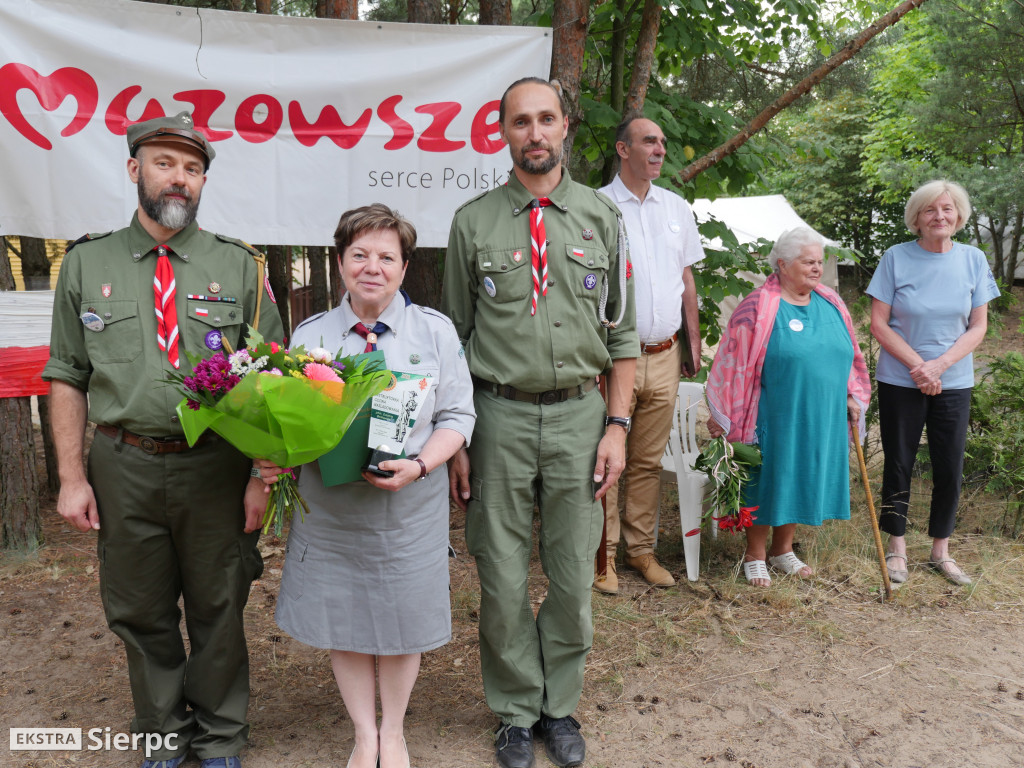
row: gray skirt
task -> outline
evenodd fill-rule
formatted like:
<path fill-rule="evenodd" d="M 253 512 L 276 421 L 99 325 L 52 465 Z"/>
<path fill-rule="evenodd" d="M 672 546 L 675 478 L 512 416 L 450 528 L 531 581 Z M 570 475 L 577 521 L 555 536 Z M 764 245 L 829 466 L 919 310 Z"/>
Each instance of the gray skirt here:
<path fill-rule="evenodd" d="M 397 492 L 382 491 L 362 481 L 324 489 L 316 463 L 303 466 L 300 490 L 311 509 L 302 522 L 297 513 L 291 524 L 275 618 L 279 627 L 291 636 L 314 647 L 379 655 L 414 654 L 440 647 L 451 639 L 448 557 L 448 481 L 444 466 Z"/>

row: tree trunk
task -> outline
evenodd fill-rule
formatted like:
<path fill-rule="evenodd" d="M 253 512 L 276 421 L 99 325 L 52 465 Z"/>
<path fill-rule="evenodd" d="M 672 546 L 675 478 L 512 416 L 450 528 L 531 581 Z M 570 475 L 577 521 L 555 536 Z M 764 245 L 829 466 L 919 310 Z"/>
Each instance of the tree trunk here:
<path fill-rule="evenodd" d="M 1022 229 L 1024 229 L 1024 210 L 1019 210 L 1015 215 L 1013 224 L 1011 244 L 1008 250 L 1006 268 L 1006 281 L 1007 289 L 1012 292 L 1014 284 L 1017 266 L 1019 262 L 1019 255 L 1022 237 Z"/>
<path fill-rule="evenodd" d="M 273 14 L 272 5 L 272 0 L 255 0 L 256 8 L 257 13 L 266 14 Z"/>
<path fill-rule="evenodd" d="M 344 19 L 354 20 L 358 19 L 358 4 L 357 0 L 317 0 L 315 14 L 317 18 Z"/>
<path fill-rule="evenodd" d="M 580 80 L 582 72 L 586 37 L 589 26 L 589 4 L 583 0 L 555 0 L 553 18 L 553 52 L 551 70 L 551 78 L 560 82 L 567 107 L 569 122 L 568 134 L 564 143 L 564 165 L 568 165 L 572 146 L 582 118 L 582 111 L 579 106 L 580 92 Z"/>
<path fill-rule="evenodd" d="M 330 287 L 331 303 L 333 307 L 338 306 L 345 290 L 341 276 L 339 265 L 338 252 L 336 246 L 328 246 L 329 281 Z"/>
<path fill-rule="evenodd" d="M 1004 237 L 1006 225 L 1006 221 L 995 217 L 990 217 L 988 228 L 990 233 L 993 262 L 993 275 L 997 279 L 1006 281 L 1005 268 L 1006 265 L 1004 257 Z"/>
<path fill-rule="evenodd" d="M 290 249 L 279 245 L 270 245 L 266 247 L 268 277 L 277 303 L 277 309 L 287 336 L 291 336 L 290 315 L 291 269 Z"/>
<path fill-rule="evenodd" d="M 0 431 L 0 477 L 4 478 L 0 486 L 0 548 L 31 550 L 37 548 L 40 542 L 40 527 L 35 445 L 33 435 L 30 397 L 0 398 L 0 423 L 3 427 Z"/>
<path fill-rule="evenodd" d="M 642 115 L 653 64 L 654 52 L 658 35 L 662 7 L 658 0 L 645 0 L 629 89 L 625 102 L 625 115 Z"/>
<path fill-rule="evenodd" d="M 15 290 L 16 286 L 14 279 L 10 260 L 8 254 L 8 245 L 6 237 L 0 235 L 0 291 Z"/>
<path fill-rule="evenodd" d="M 49 396 L 40 394 L 37 398 L 38 411 L 40 418 L 42 442 L 43 442 L 46 476 L 46 486 L 51 495 L 59 492 L 59 475 L 49 409 Z"/>
<path fill-rule="evenodd" d="M 629 26 L 628 4 L 626 0 L 615 0 L 615 4 L 618 18 L 613 28 L 611 42 L 611 61 L 609 91 L 611 107 L 621 115 L 623 110 L 625 82 L 625 54 L 627 34 Z"/>
<path fill-rule="evenodd" d="M 480 6 L 479 23 L 482 25 L 511 25 L 511 0 L 480 0 Z"/>
<path fill-rule="evenodd" d="M 46 250 L 46 242 L 43 238 L 27 237 L 20 237 L 22 274 L 25 282 L 26 290 L 50 290 L 50 264 Z"/>
<path fill-rule="evenodd" d="M 625 69 L 625 53 L 630 14 L 626 0 L 615 0 L 616 8 L 619 17 L 612 31 L 610 58 L 611 62 L 609 87 L 610 105 L 621 117 L 626 117 L 623 113 Z M 609 184 L 619 169 L 619 158 L 616 152 L 605 153 L 601 173 L 601 186 Z"/>
<path fill-rule="evenodd" d="M 436 309 L 440 307 L 441 288 L 443 275 L 443 265 L 445 249 L 437 248 L 417 248 L 415 255 L 410 261 L 402 287 L 405 289 L 414 303 Z"/>
<path fill-rule="evenodd" d="M 330 309 L 328 291 L 328 283 L 326 263 L 326 248 L 321 246 L 307 247 L 305 251 L 309 268 L 310 286 L 312 290 L 311 311 L 313 315 Z"/>
<path fill-rule="evenodd" d="M 895 23 L 912 10 L 921 6 L 926 0 L 906 0 L 868 27 L 804 79 L 765 109 L 740 131 L 727 141 L 679 172 L 679 179 L 685 183 L 735 152 L 770 121 L 773 117 L 808 92 L 834 70 L 858 53 L 870 40 Z"/>
<path fill-rule="evenodd" d="M 407 18 L 409 23 L 438 24 L 442 22 L 443 16 L 440 0 L 408 0 Z"/>

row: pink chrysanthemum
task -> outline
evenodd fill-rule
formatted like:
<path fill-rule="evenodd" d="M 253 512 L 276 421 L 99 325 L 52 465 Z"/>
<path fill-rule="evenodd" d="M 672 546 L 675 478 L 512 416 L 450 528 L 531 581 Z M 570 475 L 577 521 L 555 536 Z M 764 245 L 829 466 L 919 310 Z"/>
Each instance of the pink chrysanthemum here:
<path fill-rule="evenodd" d="M 306 378 L 316 381 L 327 381 L 340 382 L 342 380 L 335 370 L 330 366 L 319 363 L 307 363 L 303 368 L 303 373 Z"/>

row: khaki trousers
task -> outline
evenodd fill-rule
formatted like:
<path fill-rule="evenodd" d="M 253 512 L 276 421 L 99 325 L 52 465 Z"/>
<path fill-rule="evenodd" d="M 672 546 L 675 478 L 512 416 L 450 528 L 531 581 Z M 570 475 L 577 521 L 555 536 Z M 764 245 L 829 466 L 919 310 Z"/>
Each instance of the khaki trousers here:
<path fill-rule="evenodd" d="M 124 642 L 134 706 L 133 733 L 178 734 L 171 749 L 154 751 L 150 759 L 161 760 L 183 755 L 190 746 L 200 759 L 237 755 L 247 740 L 248 662 L 243 616 L 251 582 L 262 573 L 262 559 L 256 547 L 259 533 L 244 534 L 243 496 L 251 461 L 220 439 L 184 452 L 152 455 L 97 432 L 89 456 L 89 478 L 97 499 L 101 526 L 98 538 L 101 595 L 108 625 Z M 179 598 L 183 598 L 190 651 L 187 655 L 180 627 Z"/>
<path fill-rule="evenodd" d="M 606 495 L 606 532 L 608 557 L 614 559 L 620 536 L 625 540 L 627 557 L 653 553 L 660 495 L 661 460 L 669 437 L 680 377 L 680 349 L 678 339 L 670 349 L 654 354 L 641 354 L 637 360 L 636 375 L 630 411 L 632 423 L 626 446 L 626 466 L 622 476 L 623 494 L 615 486 Z"/>
<path fill-rule="evenodd" d="M 593 481 L 597 445 L 604 433 L 605 405 L 597 388 L 580 397 L 550 405 L 536 405 L 506 400 L 478 390 L 475 394 L 477 420 L 469 453 L 471 465 L 471 495 L 466 516 L 467 549 L 475 557 L 481 588 L 479 627 L 481 666 L 487 704 L 503 722 L 529 728 L 544 714 L 558 719 L 574 712 L 582 692 L 585 661 L 592 644 L 591 590 L 593 582 L 593 562 L 600 540 L 602 516 Z M 547 583 L 546 594 L 535 617 L 528 589 L 535 506 L 540 508 L 539 555 Z"/>

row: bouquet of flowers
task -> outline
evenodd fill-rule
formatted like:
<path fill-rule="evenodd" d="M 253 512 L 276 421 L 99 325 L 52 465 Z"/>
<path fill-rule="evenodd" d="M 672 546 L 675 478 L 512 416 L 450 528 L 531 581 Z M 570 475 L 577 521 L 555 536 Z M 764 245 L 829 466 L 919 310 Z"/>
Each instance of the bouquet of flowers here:
<path fill-rule="evenodd" d="M 707 475 L 710 482 L 707 496 L 710 503 L 708 515 L 718 525 L 719 529 L 738 532 L 751 526 L 756 518 L 752 514 L 758 507 L 741 507 L 742 487 L 749 479 L 751 469 L 761 464 L 761 452 L 756 446 L 727 441 L 723 435 L 711 440 L 699 455 L 694 464 L 694 469 Z M 696 535 L 700 529 L 695 529 L 685 535 Z"/>
<path fill-rule="evenodd" d="M 248 457 L 267 459 L 282 467 L 294 467 L 314 460 L 336 447 L 367 399 L 384 390 L 391 380 L 391 372 L 375 364 L 355 363 L 353 358 L 337 358 L 325 349 L 284 348 L 266 340 L 250 327 L 245 348 L 226 356 L 222 352 L 204 360 L 186 351 L 193 373 L 169 372 L 169 382 L 178 385 L 185 397 L 176 408 L 187 440 L 192 446 L 203 432 L 210 428 Z M 273 485 L 262 523 L 264 533 L 273 528 L 276 535 L 282 535 L 284 518 L 297 507 L 301 514 L 310 510 L 297 491 L 294 474 L 290 472 Z"/>

